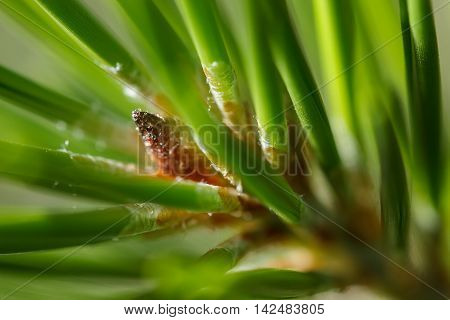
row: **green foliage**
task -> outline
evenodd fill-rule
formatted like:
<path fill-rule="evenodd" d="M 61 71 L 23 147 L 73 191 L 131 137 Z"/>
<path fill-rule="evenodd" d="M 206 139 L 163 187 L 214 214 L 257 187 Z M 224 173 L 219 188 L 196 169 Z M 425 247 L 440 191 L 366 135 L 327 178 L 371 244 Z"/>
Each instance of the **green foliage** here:
<path fill-rule="evenodd" d="M 428 188 L 428 194 L 436 206 L 439 202 L 440 192 L 442 182 L 441 178 L 442 172 L 442 106 L 441 83 L 438 51 L 435 27 L 430 1 L 408 1 L 400 0 L 401 8 L 403 37 L 409 100 L 411 108 L 411 130 L 414 143 L 413 147 L 414 157 L 417 167 L 418 175 L 423 181 L 423 187 Z"/>
<path fill-rule="evenodd" d="M 444 124 L 449 115 L 448 86 L 448 7 L 433 5 L 430 0 L 371 1 L 303 0 L 269 1 L 243 0 L 115 0 L 101 1 L 73 0 L 0 1 L 0 155 L 0 297 L 16 299 L 60 298 L 125 299 L 154 298 L 280 299 L 301 298 L 362 283 L 368 289 L 401 298 L 428 298 L 449 293 L 450 201 L 449 131 Z M 189 134 L 217 172 L 228 180 L 214 185 L 199 178 L 194 181 L 143 169 L 142 142 L 132 126 L 131 111 L 138 108 L 164 116 L 189 127 Z M 418 274 L 436 290 L 429 290 L 408 275 Z M 391 262 L 396 261 L 409 271 L 400 277 Z"/>
<path fill-rule="evenodd" d="M 134 59 L 130 54 L 116 38 L 78 1 L 74 0 L 64 1 L 65 2 L 50 0 L 43 0 L 39 1 L 60 23 L 66 27 L 88 47 L 90 48 L 106 61 L 112 68 L 117 68 L 119 73 L 124 75 L 132 80 L 136 77 L 136 73 L 139 69 Z"/>
<path fill-rule="evenodd" d="M 319 89 L 316 84 L 300 45 L 297 42 L 294 31 L 289 23 L 289 17 L 287 9 L 285 5 L 280 3 L 275 11 L 271 6 L 266 5 L 266 12 L 270 19 L 270 24 L 268 29 L 271 48 L 273 53 L 275 63 L 289 93 L 294 107 L 303 127 L 308 129 L 309 138 L 320 163 L 327 175 L 331 176 L 340 170 L 341 164 L 335 142 L 325 110 Z"/>

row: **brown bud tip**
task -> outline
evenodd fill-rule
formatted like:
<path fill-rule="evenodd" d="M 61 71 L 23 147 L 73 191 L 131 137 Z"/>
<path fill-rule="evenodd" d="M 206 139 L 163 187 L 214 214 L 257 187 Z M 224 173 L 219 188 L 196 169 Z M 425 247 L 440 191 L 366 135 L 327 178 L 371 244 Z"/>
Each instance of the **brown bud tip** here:
<path fill-rule="evenodd" d="M 132 112 L 132 118 L 136 125 L 138 130 L 143 137 L 150 133 L 155 133 L 163 131 L 165 127 L 170 125 L 169 121 L 164 118 L 160 115 L 147 112 L 137 109 Z"/>
<path fill-rule="evenodd" d="M 135 109 L 137 110 L 132 111 L 132 118 L 134 122 L 138 121 L 138 119 L 142 116 L 140 115 L 144 112 L 140 109 Z"/>

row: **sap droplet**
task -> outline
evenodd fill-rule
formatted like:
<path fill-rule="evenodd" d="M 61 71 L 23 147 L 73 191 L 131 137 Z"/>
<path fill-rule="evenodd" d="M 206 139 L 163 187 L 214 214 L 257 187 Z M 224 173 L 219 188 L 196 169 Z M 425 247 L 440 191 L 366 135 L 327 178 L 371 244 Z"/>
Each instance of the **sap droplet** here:
<path fill-rule="evenodd" d="M 135 88 L 128 85 L 127 85 L 123 87 L 123 93 L 127 96 L 131 98 L 137 98 L 139 95 L 138 90 Z"/>
<path fill-rule="evenodd" d="M 237 180 L 236 178 L 236 188 L 237 192 L 242 193 L 243 191 L 243 187 L 242 182 L 241 180 Z"/>
<path fill-rule="evenodd" d="M 105 69 L 115 74 L 116 74 L 122 70 L 122 64 L 118 62 L 115 62 L 117 63 L 113 66 L 105 66 L 104 69 Z"/>

